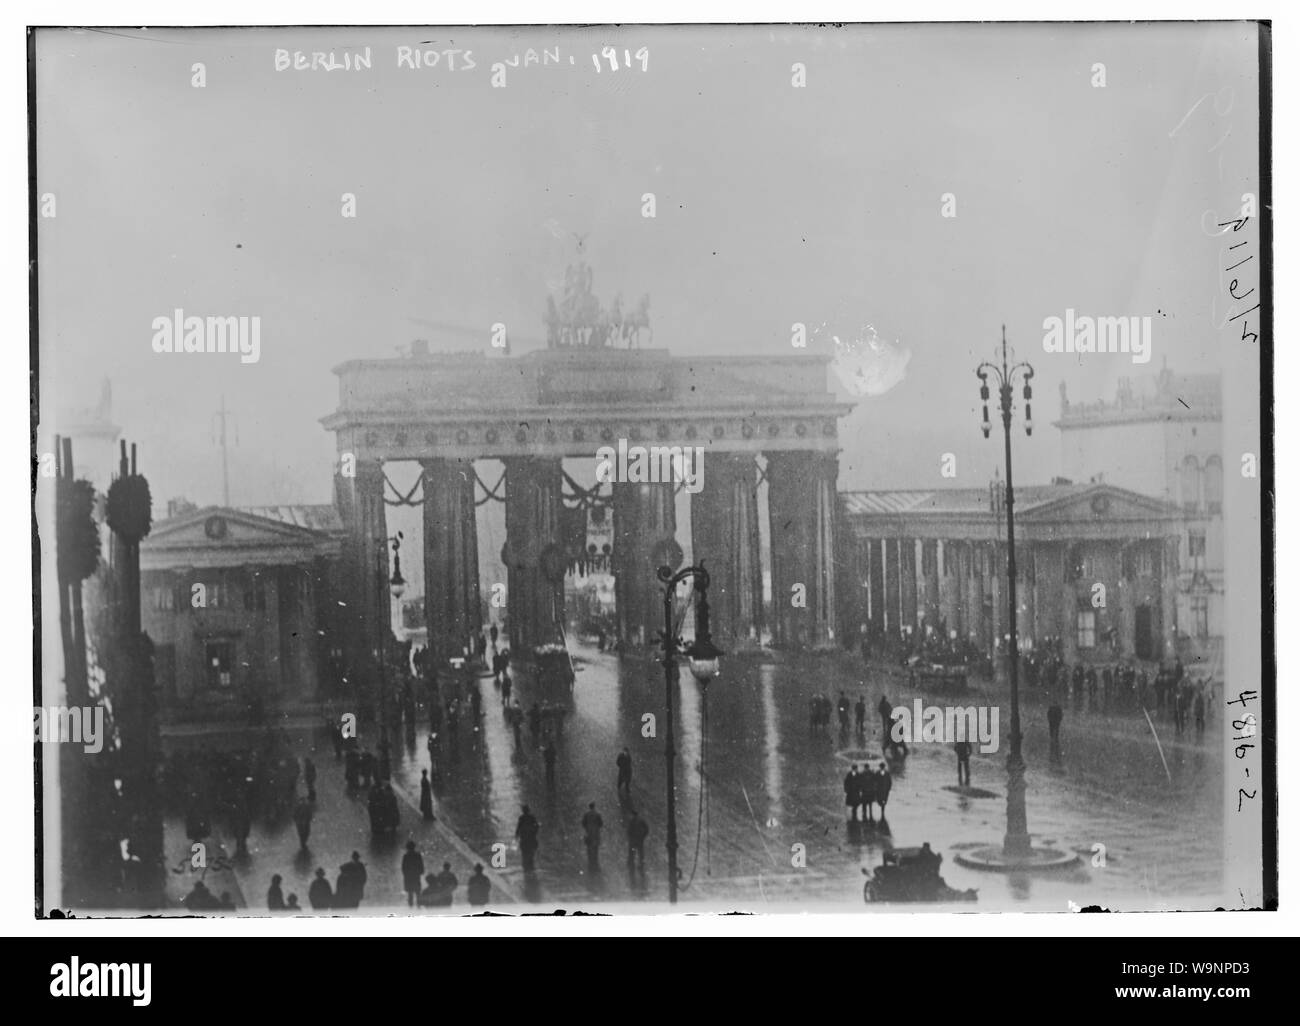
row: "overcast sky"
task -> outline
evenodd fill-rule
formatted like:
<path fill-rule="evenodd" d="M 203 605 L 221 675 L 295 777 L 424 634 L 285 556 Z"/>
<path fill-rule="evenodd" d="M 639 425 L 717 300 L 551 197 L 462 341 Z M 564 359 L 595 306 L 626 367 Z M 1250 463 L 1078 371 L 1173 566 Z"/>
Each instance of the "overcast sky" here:
<path fill-rule="evenodd" d="M 843 487 L 986 485 L 1001 449 L 980 437 L 975 363 L 992 353 L 1004 322 L 1013 345 L 1037 366 L 1039 431 L 1016 448 L 1020 479 L 1045 482 L 1058 468 L 1057 385 L 1067 378 L 1072 399 L 1109 396 L 1119 375 L 1216 369 L 1228 354 L 1210 305 L 1221 294 L 1219 243 L 1201 229 L 1237 210 L 1242 192 L 1257 190 L 1256 36 L 1252 25 L 1198 26 L 960 26 L 823 29 L 699 27 L 612 30 L 198 30 L 42 32 L 38 37 L 38 191 L 57 196 L 57 217 L 39 223 L 42 426 L 59 410 L 94 401 L 102 376 L 112 377 L 115 419 L 140 449 L 157 504 L 182 493 L 201 504 L 220 501 L 220 465 L 209 422 L 223 392 L 239 429 L 232 465 L 234 504 L 329 500 L 333 441 L 317 421 L 338 403 L 332 367 L 349 358 L 390 356 L 420 337 L 440 348 L 487 348 L 487 326 L 505 321 L 518 351 L 541 344 L 545 303 L 582 234 L 600 298 L 650 296 L 655 345 L 679 354 L 789 354 L 794 321 L 850 339 L 866 324 L 910 355 L 903 378 L 841 423 Z M 256 314 L 262 318 L 262 359 L 153 353 L 151 321 L 179 307 L 194 315 Z M 1154 359 L 1044 354 L 1042 321 L 1069 308 L 1093 316 L 1152 315 Z M 370 71 L 275 71 L 275 50 L 356 52 L 371 47 Z M 472 50 L 473 70 L 438 68 L 398 68 L 397 47 Z M 594 71 L 590 56 L 604 45 L 649 50 L 648 68 Z M 506 89 L 491 88 L 492 63 L 558 45 L 560 65 L 508 68 Z M 942 452 L 957 454 L 958 479 L 939 479 Z M 357 195 L 357 218 L 340 216 L 342 193 Z M 657 218 L 640 216 L 644 192 L 656 194 Z M 955 194 L 957 217 L 941 217 L 942 194 Z M 791 86 L 793 63 L 805 64 L 806 88 Z M 194 63 L 204 64 L 205 87 L 191 86 Z M 1105 64 L 1105 88 L 1093 86 L 1095 63 Z"/>

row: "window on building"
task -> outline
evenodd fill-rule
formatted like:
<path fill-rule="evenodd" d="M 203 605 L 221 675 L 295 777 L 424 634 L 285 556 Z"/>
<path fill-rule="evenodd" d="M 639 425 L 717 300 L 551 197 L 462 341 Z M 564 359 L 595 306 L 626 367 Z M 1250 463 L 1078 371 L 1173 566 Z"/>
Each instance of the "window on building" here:
<path fill-rule="evenodd" d="M 229 608 L 230 600 L 227 584 L 221 580 L 214 580 L 206 583 L 206 607 L 210 609 L 220 609 Z"/>
<path fill-rule="evenodd" d="M 1209 637 L 1209 596 L 1192 596 L 1191 601 L 1191 611 L 1194 631 L 1197 638 L 1203 639 Z"/>
<path fill-rule="evenodd" d="M 264 577 L 257 573 L 253 573 L 244 592 L 244 607 L 246 611 L 264 612 L 266 608 L 266 590 Z"/>
<path fill-rule="evenodd" d="M 1189 532 L 1188 537 L 1188 551 L 1189 559 L 1194 560 L 1204 560 L 1206 552 L 1206 533 L 1202 530 L 1194 530 Z"/>
<path fill-rule="evenodd" d="M 1086 573 L 1086 559 L 1082 547 L 1075 545 L 1068 550 L 1065 566 L 1065 577 L 1066 581 L 1082 579 Z"/>
<path fill-rule="evenodd" d="M 174 588 L 169 584 L 151 588 L 152 608 L 156 611 L 174 611 L 176 597 Z"/>
<path fill-rule="evenodd" d="M 1216 456 L 1208 460 L 1205 469 L 1205 497 L 1207 512 L 1212 515 L 1218 515 L 1222 513 L 1223 488 L 1223 470 L 1221 460 Z"/>
<path fill-rule="evenodd" d="M 1150 577 L 1155 575 L 1156 571 L 1155 554 L 1150 548 L 1143 547 L 1138 549 L 1135 556 L 1135 569 L 1137 577 Z"/>
<path fill-rule="evenodd" d="M 1199 509 L 1201 498 L 1200 494 L 1201 472 L 1199 465 L 1195 457 L 1189 455 L 1184 460 L 1180 469 L 1180 493 L 1183 508 L 1185 512 L 1194 513 Z"/>
<path fill-rule="evenodd" d="M 231 640 L 216 640 L 205 643 L 206 676 L 209 687 L 224 690 L 229 689 L 233 684 L 234 646 Z"/>
<path fill-rule="evenodd" d="M 1076 646 L 1081 649 L 1090 649 L 1096 646 L 1096 612 L 1090 609 L 1077 611 L 1076 630 Z"/>

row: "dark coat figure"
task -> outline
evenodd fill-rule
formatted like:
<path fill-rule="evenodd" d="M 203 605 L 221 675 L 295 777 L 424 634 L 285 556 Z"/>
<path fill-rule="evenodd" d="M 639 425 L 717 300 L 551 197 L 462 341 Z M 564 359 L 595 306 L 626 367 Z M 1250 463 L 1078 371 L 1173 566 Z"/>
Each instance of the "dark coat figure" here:
<path fill-rule="evenodd" d="M 843 780 L 843 788 L 845 796 L 845 804 L 849 811 L 849 822 L 856 822 L 858 818 L 858 807 L 863 803 L 862 784 L 857 764 L 853 764 Z"/>
<path fill-rule="evenodd" d="M 845 693 L 841 691 L 837 706 L 839 725 L 842 733 L 847 733 L 849 725 L 849 720 L 851 704 Z"/>
<path fill-rule="evenodd" d="M 886 765 L 882 763 L 874 775 L 874 799 L 880 808 L 880 818 L 883 824 L 885 818 L 887 805 L 892 787 L 892 777 Z"/>
<path fill-rule="evenodd" d="M 891 741 L 890 733 L 893 725 L 892 715 L 893 707 L 886 697 L 883 694 L 877 708 L 882 724 L 882 747 L 888 747 Z"/>
<path fill-rule="evenodd" d="M 590 871 L 599 871 L 599 849 L 601 841 L 601 831 L 603 827 L 603 819 L 597 811 L 594 802 L 589 804 L 588 811 L 582 816 L 581 824 L 584 834 L 584 842 L 587 852 L 587 864 Z"/>
<path fill-rule="evenodd" d="M 353 852 L 351 860 L 341 866 L 336 880 L 334 904 L 336 908 L 358 908 L 364 895 L 364 887 L 367 880 L 367 872 L 358 852 Z"/>
<path fill-rule="evenodd" d="M 528 712 L 528 724 L 531 738 L 534 742 L 538 739 L 541 727 L 541 712 L 538 704 L 534 703 Z"/>
<path fill-rule="evenodd" d="M 972 746 L 970 742 L 964 740 L 955 742 L 954 747 L 957 758 L 958 786 L 970 786 L 970 761 Z"/>
<path fill-rule="evenodd" d="M 1063 715 L 1063 710 L 1055 700 L 1048 710 L 1048 721 L 1050 737 L 1050 761 L 1057 764 L 1060 760 L 1060 728 Z"/>
<path fill-rule="evenodd" d="M 625 747 L 617 758 L 616 763 L 618 772 L 617 781 L 617 789 L 620 793 L 625 791 L 630 794 L 632 775 L 632 762 L 629 750 Z"/>
<path fill-rule="evenodd" d="M 370 791 L 368 806 L 372 834 L 381 835 L 390 835 L 395 832 L 400 824 L 400 816 L 397 805 L 396 796 L 389 784 L 377 784 Z"/>
<path fill-rule="evenodd" d="M 342 724 L 327 723 L 327 726 L 330 734 L 336 761 L 340 760 L 344 754 L 344 745 L 343 728 Z"/>
<path fill-rule="evenodd" d="M 359 770 L 362 786 L 367 788 L 371 786 L 374 780 L 375 774 L 375 757 L 370 751 L 366 750 L 361 753 L 359 760 Z"/>
<path fill-rule="evenodd" d="M 537 819 L 531 814 L 529 807 L 525 805 L 517 822 L 515 836 L 519 841 L 524 872 L 531 872 L 534 868 L 540 825 Z"/>
<path fill-rule="evenodd" d="M 1183 686 L 1177 690 L 1175 714 L 1175 726 L 1177 735 L 1182 735 L 1186 728 L 1186 719 L 1191 703 L 1191 696 L 1189 687 Z"/>
<path fill-rule="evenodd" d="M 473 907 L 482 907 L 487 905 L 490 895 L 491 885 L 484 873 L 482 864 L 475 864 L 474 872 L 467 883 L 467 896 L 469 904 Z"/>
<path fill-rule="evenodd" d="M 282 878 L 279 874 L 272 876 L 272 881 L 267 893 L 267 908 L 271 911 L 284 911 L 286 907 L 281 886 Z"/>
<path fill-rule="evenodd" d="M 231 818 L 232 831 L 236 839 L 236 855 L 247 855 L 247 840 L 251 830 L 251 820 L 246 803 L 239 799 L 234 808 Z"/>
<path fill-rule="evenodd" d="M 437 891 L 436 904 L 441 907 L 450 907 L 453 903 L 455 890 L 459 882 L 457 878 L 451 870 L 450 863 L 444 862 L 442 872 L 435 877 L 434 882 Z"/>
<path fill-rule="evenodd" d="M 627 825 L 628 853 L 627 858 L 628 871 L 638 869 L 644 874 L 644 845 L 649 832 L 648 823 L 633 809 Z"/>
<path fill-rule="evenodd" d="M 401 865 L 404 889 L 407 895 L 408 906 L 416 906 L 421 888 L 421 880 L 424 874 L 424 862 L 413 841 L 408 841 Z"/>
<path fill-rule="evenodd" d="M 482 718 L 481 705 L 481 694 L 478 688 L 474 687 L 471 691 L 470 697 L 475 730 L 478 730 L 478 721 Z"/>
<path fill-rule="evenodd" d="M 507 658 L 503 654 L 502 671 L 502 677 L 501 682 L 503 702 L 508 704 L 510 700 L 513 684 L 512 680 L 508 674 L 507 669 L 508 662 Z"/>
<path fill-rule="evenodd" d="M 181 901 L 185 908 L 191 911 L 208 911 L 222 908 L 220 901 L 211 892 L 202 881 L 197 881 L 188 895 Z"/>
<path fill-rule="evenodd" d="M 425 878 L 426 885 L 423 890 L 419 893 L 418 900 L 419 907 L 437 907 L 439 903 L 439 889 L 436 876 L 430 872 Z"/>
<path fill-rule="evenodd" d="M 422 817 L 426 822 L 436 821 L 433 810 L 432 790 L 428 775 L 428 770 L 423 770 L 420 785 L 420 797 L 419 804 Z"/>
<path fill-rule="evenodd" d="M 315 878 L 309 888 L 308 893 L 308 901 L 313 910 L 327 910 L 333 907 L 333 893 L 323 868 L 318 868 L 315 872 Z"/>
<path fill-rule="evenodd" d="M 304 759 L 303 774 L 304 780 L 307 790 L 308 800 L 314 802 L 316 799 L 316 790 L 315 786 L 317 777 L 317 771 L 313 760 L 309 757 Z"/>
<path fill-rule="evenodd" d="M 548 739 L 543 751 L 545 770 L 546 783 L 548 787 L 553 788 L 556 781 L 555 774 L 556 758 L 557 754 L 553 742 Z"/>
<path fill-rule="evenodd" d="M 307 846 L 308 839 L 310 834 L 314 810 L 310 801 L 304 798 L 299 801 L 294 809 L 293 818 L 300 841 L 300 847 L 305 850 Z"/>
<path fill-rule="evenodd" d="M 864 696 L 860 696 L 854 708 L 856 733 L 860 736 L 865 736 L 865 727 L 866 705 Z"/>

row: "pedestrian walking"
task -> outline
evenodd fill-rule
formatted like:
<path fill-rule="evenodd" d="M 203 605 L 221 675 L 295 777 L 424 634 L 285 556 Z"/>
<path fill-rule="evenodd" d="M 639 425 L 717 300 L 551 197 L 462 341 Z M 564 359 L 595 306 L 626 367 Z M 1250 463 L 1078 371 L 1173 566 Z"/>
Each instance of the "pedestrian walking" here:
<path fill-rule="evenodd" d="M 855 722 L 856 734 L 860 737 L 865 737 L 865 725 L 866 709 L 865 696 L 861 694 L 854 708 L 855 714 Z"/>
<path fill-rule="evenodd" d="M 524 805 L 522 809 L 522 813 L 518 820 L 515 835 L 519 842 L 524 872 L 530 872 L 534 870 L 540 825 L 537 819 L 532 815 L 528 806 Z"/>
<path fill-rule="evenodd" d="M 959 787 L 970 785 L 970 760 L 972 745 L 968 740 L 961 740 L 954 743 L 957 760 L 958 782 Z"/>
<path fill-rule="evenodd" d="M 545 767 L 545 776 L 547 787 L 553 789 L 556 783 L 555 770 L 557 753 L 552 740 L 548 738 L 544 747 L 543 752 Z"/>
<path fill-rule="evenodd" d="M 482 907 L 487 905 L 490 896 L 491 884 L 485 875 L 482 863 L 475 863 L 473 874 L 467 883 L 467 896 L 469 904 L 473 907 Z"/>
<path fill-rule="evenodd" d="M 293 817 L 300 841 L 300 849 L 306 850 L 314 813 L 313 805 L 308 799 L 304 798 L 299 800 L 294 810 Z"/>
<path fill-rule="evenodd" d="M 271 884 L 267 893 L 267 907 L 269 911 L 283 911 L 286 907 L 281 886 L 282 877 L 277 874 L 272 877 Z"/>
<path fill-rule="evenodd" d="M 307 790 L 307 796 L 309 801 L 315 803 L 317 795 L 315 786 L 317 777 L 317 771 L 314 762 L 309 756 L 304 759 L 303 774 L 304 780 Z"/>
<path fill-rule="evenodd" d="M 601 831 L 603 827 L 603 819 L 596 810 L 596 805 L 592 801 L 582 819 L 581 824 L 584 834 L 584 843 L 587 853 L 587 862 L 588 870 L 592 872 L 599 872 L 599 849 L 601 841 Z"/>
<path fill-rule="evenodd" d="M 422 771 L 420 786 L 420 797 L 419 804 L 422 817 L 426 822 L 434 822 L 435 818 L 433 811 L 432 790 L 427 769 Z"/>
<path fill-rule="evenodd" d="M 1058 701 L 1054 699 L 1048 710 L 1048 719 L 1050 738 L 1050 760 L 1053 765 L 1059 764 L 1061 758 L 1060 745 L 1060 728 L 1063 715 L 1063 711 Z"/>
<path fill-rule="evenodd" d="M 424 861 L 417 849 L 414 841 L 407 841 L 406 852 L 402 859 L 401 866 L 404 888 L 407 896 L 408 906 L 413 907 L 417 905 L 421 888 L 421 879 L 424 874 Z"/>
<path fill-rule="evenodd" d="M 308 900 L 312 910 L 327 910 L 333 907 L 333 893 L 326 876 L 326 870 L 318 867 L 315 872 L 315 878 L 309 888 L 308 893 Z"/>
<path fill-rule="evenodd" d="M 632 762 L 629 749 L 625 747 L 616 759 L 617 771 L 617 790 L 621 793 L 625 792 L 630 795 L 632 776 Z"/>
<path fill-rule="evenodd" d="M 837 705 L 838 717 L 841 734 L 847 735 L 849 727 L 850 705 L 850 701 L 842 690 L 839 696 Z"/>
<path fill-rule="evenodd" d="M 644 875 L 644 844 L 649 832 L 648 823 L 632 808 L 627 825 L 627 836 L 628 844 L 627 865 L 629 873 L 638 870 Z"/>
<path fill-rule="evenodd" d="M 850 770 L 843 779 L 843 788 L 845 796 L 845 804 L 849 811 L 849 822 L 856 822 L 858 818 L 857 810 L 862 801 L 861 783 L 857 764 L 852 764 Z"/>

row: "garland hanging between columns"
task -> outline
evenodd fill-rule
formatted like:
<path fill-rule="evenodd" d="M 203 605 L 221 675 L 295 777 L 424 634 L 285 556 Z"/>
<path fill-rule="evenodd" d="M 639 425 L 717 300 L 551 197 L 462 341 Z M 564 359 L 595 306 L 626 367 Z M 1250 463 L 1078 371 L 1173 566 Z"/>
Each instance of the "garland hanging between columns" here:
<path fill-rule="evenodd" d="M 396 498 L 390 499 L 385 495 L 384 502 L 390 506 L 415 506 L 422 505 L 424 500 L 422 490 L 423 474 L 418 475 L 415 483 L 407 494 L 403 496 L 388 478 L 386 471 L 381 470 L 384 482 Z M 416 491 L 421 491 L 421 497 L 415 498 Z"/>
<path fill-rule="evenodd" d="M 503 503 L 506 501 L 504 496 L 497 493 L 505 482 L 506 472 L 504 468 L 495 486 L 488 487 L 478 474 L 477 468 L 471 468 L 476 483 L 485 493 L 484 497 L 475 501 L 475 506 L 481 506 L 491 500 Z"/>

